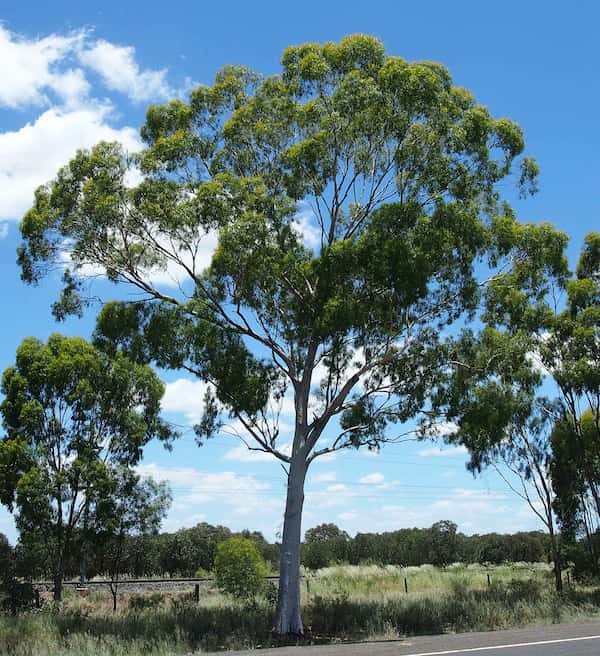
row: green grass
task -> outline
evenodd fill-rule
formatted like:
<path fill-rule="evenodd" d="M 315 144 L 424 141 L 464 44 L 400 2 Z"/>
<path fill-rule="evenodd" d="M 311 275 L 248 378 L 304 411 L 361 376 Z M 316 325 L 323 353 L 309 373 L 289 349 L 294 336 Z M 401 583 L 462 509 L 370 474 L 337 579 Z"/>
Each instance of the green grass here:
<path fill-rule="evenodd" d="M 371 639 L 430 633 L 488 630 L 565 621 L 575 621 L 597 616 L 600 612 L 600 592 L 590 588 L 569 591 L 560 597 L 552 591 L 550 571 L 544 566 L 481 568 L 456 566 L 443 571 L 428 567 L 406 569 L 374 566 L 353 567 L 341 566 L 318 571 L 311 579 L 310 593 L 303 592 L 303 614 L 309 640 L 316 643 L 348 639 Z M 169 655 L 227 649 L 269 646 L 273 643 L 269 630 L 273 608 L 265 599 L 250 607 L 244 607 L 214 591 L 203 594 L 199 606 L 188 597 L 168 595 L 158 608 L 131 609 L 124 599 L 115 615 L 108 610 L 107 599 L 96 593 L 93 598 L 81 599 L 71 596 L 58 613 L 49 604 L 40 612 L 0 618 L 0 656 L 42 656 Z M 409 580 L 409 594 L 404 593 L 404 576 Z M 489 572 L 492 585 L 486 584 Z"/>
<path fill-rule="evenodd" d="M 543 586 L 552 586 L 551 566 L 544 564 L 516 563 L 509 565 L 497 566 L 465 565 L 458 563 L 442 569 L 429 565 L 418 567 L 411 567 L 367 565 L 357 566 L 343 565 L 321 569 L 313 574 L 305 573 L 310 580 L 310 590 L 316 594 L 326 594 L 347 593 L 353 598 L 371 598 L 380 599 L 398 596 L 405 596 L 405 578 L 407 583 L 409 594 L 429 595 L 433 593 L 444 593 L 453 589 L 457 582 L 472 590 L 481 590 L 488 587 L 488 576 L 491 583 L 506 583 L 514 579 L 536 580 Z"/>

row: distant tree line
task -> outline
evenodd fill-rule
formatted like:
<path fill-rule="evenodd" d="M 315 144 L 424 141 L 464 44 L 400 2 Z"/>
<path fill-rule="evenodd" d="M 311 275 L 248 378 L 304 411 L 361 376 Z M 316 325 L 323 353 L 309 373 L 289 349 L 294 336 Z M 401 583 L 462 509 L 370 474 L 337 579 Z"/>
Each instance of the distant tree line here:
<path fill-rule="evenodd" d="M 302 559 L 305 566 L 311 569 L 318 569 L 340 561 L 352 564 L 371 563 L 384 565 L 417 566 L 428 564 L 444 566 L 454 562 L 475 563 L 538 562 L 547 560 L 550 546 L 547 534 L 538 531 L 504 534 L 495 533 L 469 536 L 457 532 L 457 525 L 449 521 L 440 521 L 428 528 L 412 528 L 380 533 L 358 533 L 353 538 L 333 524 L 323 524 L 306 532 L 302 553 Z"/>
<path fill-rule="evenodd" d="M 209 575 L 214 565 L 218 544 L 234 536 L 248 538 L 255 544 L 266 561 L 276 567 L 279 555 L 279 544 L 270 544 L 260 532 L 243 531 L 236 534 L 226 527 L 200 523 L 194 527 L 179 530 L 175 532 L 149 533 L 125 536 L 119 566 L 120 574 L 133 578 L 154 577 L 190 577 Z M 12 550 L 4 538 L 5 551 L 12 551 L 10 557 L 17 576 L 27 579 L 50 579 L 53 572 L 53 563 L 50 555 L 39 542 L 20 540 Z M 110 576 L 113 563 L 111 551 L 104 548 L 100 542 L 97 549 L 88 548 L 86 556 L 86 573 L 89 578 L 100 576 Z M 75 549 L 65 561 L 65 578 L 72 579 L 80 576 L 81 554 Z M 5 537 L 0 534 L 0 541 Z"/>
<path fill-rule="evenodd" d="M 439 521 L 429 528 L 412 528 L 380 533 L 358 533 L 354 538 L 334 524 L 323 524 L 306 531 L 301 553 L 303 566 L 313 570 L 339 563 L 359 564 L 372 563 L 384 565 L 417 566 L 428 564 L 444 566 L 454 562 L 474 563 L 533 562 L 549 560 L 550 546 L 547 534 L 537 531 L 508 534 L 493 533 L 467 536 L 457 531 L 457 526 L 449 521 Z M 260 532 L 243 531 L 236 534 L 226 527 L 200 523 L 194 527 L 167 533 L 147 534 L 125 537 L 120 567 L 122 575 L 135 578 L 152 577 L 182 577 L 209 576 L 213 569 L 218 544 L 234 536 L 245 537 L 254 543 L 273 571 L 277 572 L 280 544 L 268 542 Z M 0 540 L 4 546 L 5 560 L 11 559 L 13 569 L 18 577 L 26 579 L 44 579 L 52 576 L 52 563 L 39 544 L 30 544 L 20 541 L 12 550 L 1 534 Z M 106 549 L 87 552 L 87 572 L 90 577 L 110 575 L 111 562 L 106 556 Z M 79 555 L 75 553 L 65 564 L 66 578 L 76 578 L 80 573 Z"/>

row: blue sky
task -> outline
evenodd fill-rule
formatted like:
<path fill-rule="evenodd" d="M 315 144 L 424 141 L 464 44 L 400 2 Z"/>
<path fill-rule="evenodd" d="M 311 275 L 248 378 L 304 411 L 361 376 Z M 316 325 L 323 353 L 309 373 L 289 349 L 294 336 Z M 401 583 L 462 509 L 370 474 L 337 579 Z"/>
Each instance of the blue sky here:
<path fill-rule="evenodd" d="M 600 228 L 598 107 L 600 103 L 598 27 L 600 11 L 594 2 L 506 1 L 501 3 L 425 1 L 411 4 L 386 0 L 378 3 L 350 2 L 191 2 L 156 3 L 107 0 L 101 3 L 78 2 L 16 3 L 0 12 L 0 269 L 5 309 L 1 319 L 0 369 L 10 366 L 22 337 L 32 334 L 43 339 L 54 331 L 90 336 L 94 314 L 56 326 L 48 311 L 59 285 L 51 278 L 35 289 L 21 284 L 15 261 L 19 219 L 31 202 L 34 188 L 46 180 L 81 147 L 91 146 L 100 139 L 120 139 L 131 151 L 139 146 L 138 132 L 147 104 L 183 94 L 196 83 L 210 83 L 217 69 L 226 64 L 241 62 L 265 74 L 277 72 L 280 53 L 286 46 L 307 41 L 337 40 L 348 33 L 365 32 L 382 38 L 388 52 L 409 59 L 437 60 L 449 67 L 456 84 L 468 87 L 497 116 L 510 116 L 524 127 L 529 151 L 541 163 L 540 194 L 516 205 L 522 221 L 549 220 L 572 236 L 569 253 L 573 261 L 586 231 Z M 347 453 L 316 464 L 309 477 L 304 529 L 326 520 L 335 522 L 350 532 L 391 530 L 407 526 L 427 526 L 440 519 L 453 519 L 464 532 L 513 531 L 540 527 L 532 512 L 491 472 L 474 480 L 464 469 L 465 455 L 456 449 L 440 449 L 432 443 L 391 445 L 378 453 Z M 267 455 L 252 455 L 231 435 L 197 448 L 187 428 L 171 454 L 152 444 L 147 450 L 141 470 L 171 482 L 175 501 L 164 527 L 170 530 L 204 521 L 263 531 L 269 539 L 276 535 L 282 521 L 284 477 L 281 467 Z M 174 372 L 164 373 L 167 390 L 163 404 L 166 417 L 188 427 L 198 414 L 203 389 L 199 383 Z M 0 530 L 14 540 L 15 532 L 10 515 L 0 508 Z"/>

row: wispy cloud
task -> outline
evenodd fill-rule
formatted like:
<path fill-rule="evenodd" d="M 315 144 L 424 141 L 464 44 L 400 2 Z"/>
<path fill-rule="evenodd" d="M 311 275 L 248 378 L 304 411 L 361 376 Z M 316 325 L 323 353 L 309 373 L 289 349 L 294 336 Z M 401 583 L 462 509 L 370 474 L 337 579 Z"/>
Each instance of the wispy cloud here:
<path fill-rule="evenodd" d="M 359 481 L 360 484 L 368 485 L 372 485 L 381 484 L 385 478 L 383 474 L 379 473 L 371 473 L 373 474 L 366 475 L 360 478 Z"/>

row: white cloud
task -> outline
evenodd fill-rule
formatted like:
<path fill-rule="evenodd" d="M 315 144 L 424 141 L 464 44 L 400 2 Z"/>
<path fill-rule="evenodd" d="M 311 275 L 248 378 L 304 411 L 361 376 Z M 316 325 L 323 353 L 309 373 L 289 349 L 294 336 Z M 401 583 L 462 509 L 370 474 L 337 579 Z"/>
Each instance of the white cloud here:
<path fill-rule="evenodd" d="M 374 473 L 361 477 L 358 482 L 365 485 L 374 485 L 381 484 L 384 480 L 384 475 L 380 473 Z"/>
<path fill-rule="evenodd" d="M 349 494 L 353 494 L 349 487 L 345 484 L 341 483 L 336 483 L 331 485 L 326 488 L 325 492 L 329 494 L 338 494 L 342 493 Z"/>
<path fill-rule="evenodd" d="M 88 148 L 102 140 L 121 142 L 129 152 L 141 149 L 138 130 L 128 126 L 116 126 L 117 113 L 113 104 L 105 99 L 107 89 L 123 92 L 131 100 L 148 100 L 176 94 L 166 81 L 166 71 L 141 70 L 135 59 L 135 49 L 114 45 L 104 40 L 94 40 L 89 31 L 81 30 L 65 35 L 53 35 L 29 39 L 16 35 L 0 25 L 0 106 L 15 110 L 27 107 L 42 108 L 40 114 L 22 127 L 0 133 L 0 219 L 20 220 L 33 201 L 33 192 L 37 187 L 53 178 L 59 168 L 68 162 L 79 148 Z M 216 242 L 209 238 L 199 257 L 204 266 L 208 263 Z M 90 71 L 98 72 L 105 85 L 92 87 L 87 75 Z M 173 272 L 169 270 L 157 273 L 157 279 L 174 280 Z"/>
<path fill-rule="evenodd" d="M 268 482 L 262 482 L 252 475 L 241 475 L 233 471 L 215 472 L 206 472 L 190 467 L 170 467 L 153 463 L 137 465 L 136 470 L 141 476 L 147 476 L 159 481 L 167 481 L 172 488 L 178 509 L 186 509 L 197 503 L 219 500 L 228 505 L 234 505 L 249 495 L 263 495 L 272 487 Z"/>
<path fill-rule="evenodd" d="M 447 448 L 433 447 L 428 448 L 418 451 L 418 455 L 422 457 L 447 457 L 460 456 L 468 454 L 468 450 L 464 446 L 460 446 Z"/>
<path fill-rule="evenodd" d="M 205 393 L 207 388 L 207 384 L 199 380 L 192 380 L 184 378 L 180 378 L 165 384 L 165 393 L 162 399 L 161 404 L 163 411 L 167 412 L 182 413 L 190 423 L 197 423 L 202 416 L 203 402 Z"/>
<path fill-rule="evenodd" d="M 453 422 L 443 421 L 433 423 L 429 428 L 428 433 L 431 437 L 445 437 L 452 434 L 456 432 L 459 428 L 457 424 Z"/>
<path fill-rule="evenodd" d="M 317 224 L 317 220 L 315 215 L 310 207 L 307 203 L 303 203 L 294 217 L 293 224 L 294 230 L 308 248 L 314 249 L 320 244 L 321 234 L 320 229 Z"/>
<path fill-rule="evenodd" d="M 318 462 L 322 463 L 327 462 L 331 462 L 337 459 L 338 452 L 329 452 L 331 453 L 326 453 L 320 456 L 319 455 Z"/>
<path fill-rule="evenodd" d="M 81 75 L 69 68 L 61 71 L 58 65 L 68 59 L 85 37 L 85 32 L 81 31 L 67 36 L 52 35 L 39 39 L 28 40 L 17 36 L 0 25 L 0 77 L 3 81 L 0 85 L 0 105 L 10 108 L 17 108 L 29 105 L 48 105 L 52 99 L 47 94 L 57 94 L 62 101 L 73 101 L 73 93 L 82 94 L 87 93 L 87 86 L 84 82 Z"/>
<path fill-rule="evenodd" d="M 369 458 L 374 457 L 378 457 L 381 455 L 381 451 L 378 449 L 370 449 L 367 447 L 358 450 L 358 454 L 361 456 Z"/>
<path fill-rule="evenodd" d="M 104 40 L 98 40 L 92 46 L 81 50 L 78 57 L 82 63 L 100 75 L 106 85 L 109 89 L 123 93 L 136 102 L 148 101 L 157 98 L 167 98 L 175 94 L 167 82 L 167 69 L 142 71 L 135 59 L 135 51 L 134 47 L 118 46 Z"/>
<path fill-rule="evenodd" d="M 60 167 L 67 163 L 75 154 L 77 149 L 90 147 L 101 140 L 119 141 L 129 150 L 137 150 L 141 146 L 136 130 L 128 127 L 117 129 L 110 126 L 107 121 L 111 108 L 105 104 L 74 110 L 48 109 L 32 123 L 28 123 L 18 130 L 0 133 L 0 219 L 20 219 L 33 202 L 33 192 L 40 185 L 51 179 Z"/>
<path fill-rule="evenodd" d="M 3 239 L 7 237 L 9 232 L 9 224 L 7 223 L 0 223 L 0 239 Z"/>
<path fill-rule="evenodd" d="M 157 237 L 157 242 L 171 252 L 176 252 L 183 264 L 170 260 L 165 268 L 156 268 L 148 272 L 148 279 L 157 286 L 177 287 L 190 278 L 189 274 L 186 269 L 194 270 L 199 273 L 209 266 L 214 252 L 218 244 L 218 234 L 213 231 L 206 233 L 199 231 L 195 239 L 189 242 L 195 252 L 193 257 L 187 247 L 178 251 L 179 246 L 164 235 Z"/>
<path fill-rule="evenodd" d="M 310 478 L 310 483 L 330 483 L 336 481 L 337 477 L 337 473 L 334 471 L 326 471 L 316 474 L 312 475 Z"/>
<path fill-rule="evenodd" d="M 89 95 L 91 87 L 86 74 L 92 71 L 98 74 L 107 89 L 125 94 L 130 99 L 136 102 L 165 99 L 177 93 L 168 83 L 166 69 L 154 70 L 142 70 L 137 62 L 134 47 L 116 45 L 103 39 L 94 40 L 88 31 L 80 30 L 65 36 L 54 34 L 40 38 L 28 39 L 12 33 L 0 24 L 0 73 L 2 80 L 0 87 L 0 104 L 10 108 L 49 105 L 55 102 L 71 105 L 80 102 Z"/>
<path fill-rule="evenodd" d="M 161 402 L 162 411 L 182 414 L 188 424 L 192 425 L 198 423 L 202 417 L 204 396 L 209 384 L 197 379 L 179 378 L 165 384 L 165 392 Z M 222 459 L 227 461 L 248 462 L 274 461 L 275 457 L 266 452 L 249 450 L 243 442 L 225 452 Z M 245 429 L 242 423 L 238 420 L 225 424 L 220 431 L 223 435 L 246 439 L 251 446 L 254 440 Z M 290 455 L 292 443 L 288 440 L 277 442 L 277 449 L 285 455 Z M 280 420 L 279 425 L 281 441 L 293 430 L 293 426 Z"/>
<path fill-rule="evenodd" d="M 535 371 L 544 377 L 550 376 L 552 372 L 546 367 L 540 354 L 540 349 L 536 347 L 534 350 L 530 351 L 525 355 L 527 359 L 534 371 Z M 548 331 L 541 334 L 538 338 L 541 346 L 550 339 L 551 335 Z"/>
<path fill-rule="evenodd" d="M 176 516 L 170 516 L 165 519 L 162 524 L 161 529 L 162 532 L 174 532 L 183 528 L 191 528 L 202 522 L 207 521 L 207 515 L 200 512 L 199 514 L 189 515 L 184 518 Z"/>
<path fill-rule="evenodd" d="M 149 476 L 156 480 L 168 482 L 173 493 L 173 502 L 165 525 L 171 530 L 197 523 L 197 517 L 232 527 L 236 524 L 239 528 L 255 526 L 255 518 L 269 519 L 272 526 L 276 523 L 283 509 L 284 487 L 273 489 L 270 483 L 264 482 L 252 475 L 241 475 L 232 471 L 214 472 L 206 472 L 190 467 L 168 467 L 153 463 L 139 465 L 136 469 L 141 476 Z M 214 516 L 215 508 L 219 508 L 218 517 Z M 225 513 L 232 513 L 228 517 Z"/>

